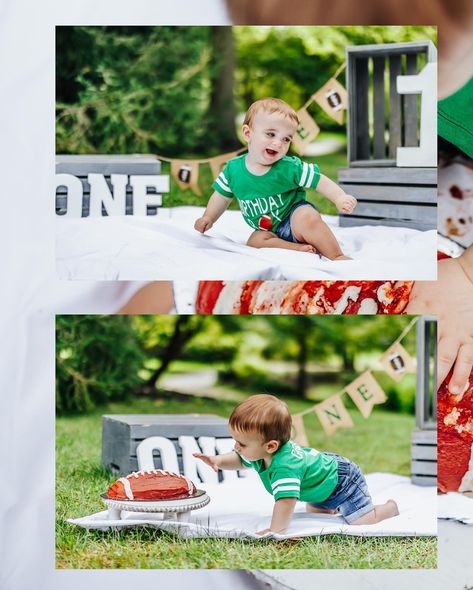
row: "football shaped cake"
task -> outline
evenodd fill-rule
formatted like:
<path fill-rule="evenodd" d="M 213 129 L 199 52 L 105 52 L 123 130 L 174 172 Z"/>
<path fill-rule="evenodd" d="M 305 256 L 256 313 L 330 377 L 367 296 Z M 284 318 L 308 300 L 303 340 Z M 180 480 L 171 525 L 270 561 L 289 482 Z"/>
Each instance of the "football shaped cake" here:
<path fill-rule="evenodd" d="M 196 300 L 196 313 L 201 314 L 397 314 L 402 313 L 408 303 L 413 282 L 377 281 L 260 281 L 204 281 L 200 283 Z"/>
<path fill-rule="evenodd" d="M 193 496 L 196 492 L 196 488 L 192 481 L 182 475 L 161 470 L 153 470 L 134 472 L 126 476 L 119 479 L 110 486 L 107 493 L 108 498 L 114 500 L 133 500 L 137 501 L 146 500 L 172 500 L 186 498 Z"/>
<path fill-rule="evenodd" d="M 470 376 L 468 389 L 461 395 L 454 395 L 449 392 L 445 382 L 438 391 L 438 487 L 441 492 L 473 492 L 473 371 Z"/>

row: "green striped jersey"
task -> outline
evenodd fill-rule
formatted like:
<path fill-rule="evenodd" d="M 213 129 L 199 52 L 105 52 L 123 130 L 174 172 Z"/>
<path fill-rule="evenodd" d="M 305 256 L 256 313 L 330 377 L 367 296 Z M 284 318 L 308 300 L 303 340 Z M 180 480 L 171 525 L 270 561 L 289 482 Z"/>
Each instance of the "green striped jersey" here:
<path fill-rule="evenodd" d="M 310 448 L 302 448 L 295 442 L 287 441 L 273 454 L 270 466 L 266 467 L 263 460 L 250 461 L 237 452 L 244 466 L 254 468 L 258 473 L 267 491 L 274 496 L 275 500 L 288 497 L 293 497 L 306 502 L 320 503 L 326 500 L 336 487 L 338 480 L 338 463 L 334 457 Z"/>
<path fill-rule="evenodd" d="M 316 188 L 320 177 L 319 166 L 307 163 L 294 156 L 285 156 L 271 166 L 264 175 L 255 175 L 246 168 L 246 153 L 227 162 L 226 166 L 213 183 L 213 188 L 223 196 L 229 198 L 237 197 L 242 214 L 246 222 L 254 229 L 275 231 L 283 220 L 289 215 L 296 203 L 305 200 L 306 194 L 305 188 Z"/>

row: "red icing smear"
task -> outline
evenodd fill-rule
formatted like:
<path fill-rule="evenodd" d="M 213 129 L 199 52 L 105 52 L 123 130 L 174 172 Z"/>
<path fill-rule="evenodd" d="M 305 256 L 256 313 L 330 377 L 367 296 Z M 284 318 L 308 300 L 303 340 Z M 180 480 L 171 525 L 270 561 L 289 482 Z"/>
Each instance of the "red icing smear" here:
<path fill-rule="evenodd" d="M 251 313 L 251 309 L 253 306 L 253 298 L 256 291 L 263 282 L 263 281 L 252 280 L 254 281 L 246 281 L 243 286 L 240 298 L 240 309 L 239 314 L 246 315 Z"/>
<path fill-rule="evenodd" d="M 199 284 L 196 300 L 196 312 L 199 314 L 212 314 L 218 298 L 224 286 L 224 281 L 201 281 Z"/>
<path fill-rule="evenodd" d="M 473 424 L 473 370 L 469 379 L 469 387 L 459 402 L 457 397 L 449 393 L 447 387 L 451 374 L 442 385 L 438 393 L 438 487 L 441 492 L 457 491 L 463 477 L 468 468 L 473 442 L 473 431 L 460 428 L 468 424 Z M 454 416 L 458 411 L 458 417 Z M 457 430 L 459 426 L 461 433 Z"/>

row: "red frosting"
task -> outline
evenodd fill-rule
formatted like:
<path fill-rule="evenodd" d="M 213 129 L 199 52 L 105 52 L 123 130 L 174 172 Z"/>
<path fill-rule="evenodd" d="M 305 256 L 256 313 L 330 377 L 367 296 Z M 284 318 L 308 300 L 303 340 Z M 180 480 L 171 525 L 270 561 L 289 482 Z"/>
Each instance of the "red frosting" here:
<path fill-rule="evenodd" d="M 458 491 L 464 477 L 468 470 L 473 444 L 473 370 L 469 380 L 469 387 L 462 397 L 453 395 L 448 391 L 446 381 L 440 388 L 438 394 L 438 487 L 441 492 Z M 464 489 L 460 491 L 472 491 Z M 473 491 L 473 480 L 471 484 Z"/>
<path fill-rule="evenodd" d="M 194 495 L 196 491 L 195 485 L 187 478 L 179 474 L 157 470 L 151 471 L 141 471 L 132 473 L 118 480 L 109 487 L 107 494 L 109 499 L 122 500 L 160 500 L 184 498 Z"/>
<path fill-rule="evenodd" d="M 374 281 L 294 281 L 288 283 L 288 289 L 278 302 L 274 300 L 270 290 L 266 290 L 267 305 L 259 298 L 259 308 L 265 310 L 278 306 L 281 313 L 296 314 L 314 313 L 325 314 L 333 313 L 338 309 L 337 313 L 350 314 L 357 314 L 363 302 L 369 299 L 373 300 L 379 314 L 397 314 L 402 313 L 407 305 L 412 287 L 414 282 Z M 196 302 L 196 312 L 200 314 L 212 314 L 219 297 L 227 297 L 224 289 L 225 283 L 218 281 L 202 281 L 199 286 Z M 266 281 L 241 281 L 241 289 L 237 300 L 224 302 L 227 309 L 235 310 L 234 313 L 245 314 L 254 313 L 254 304 L 260 288 Z M 353 298 L 348 299 L 343 309 L 337 308 L 337 304 L 342 299 L 345 292 L 350 286 L 359 293 Z"/>

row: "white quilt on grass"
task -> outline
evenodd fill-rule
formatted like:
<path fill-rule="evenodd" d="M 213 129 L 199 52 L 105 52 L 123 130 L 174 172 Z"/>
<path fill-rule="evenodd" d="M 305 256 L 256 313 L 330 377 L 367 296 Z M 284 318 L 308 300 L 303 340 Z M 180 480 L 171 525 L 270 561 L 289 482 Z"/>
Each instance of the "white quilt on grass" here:
<path fill-rule="evenodd" d="M 324 216 L 325 221 L 330 225 L 346 254 L 355 260 L 334 262 L 314 254 L 272 248 L 256 249 L 245 245 L 252 230 L 246 225 L 239 211 L 227 211 L 210 231 L 203 236 L 193 229 L 194 221 L 204 212 L 202 207 L 178 207 L 170 209 L 160 209 L 157 216 L 149 217 L 127 216 L 116 217 L 58 218 L 56 222 L 56 249 L 57 271 L 61 279 L 126 280 L 249 280 L 253 279 L 274 280 L 347 280 L 352 279 L 381 280 L 427 280 L 436 278 L 436 232 L 384 226 L 338 227 L 338 216 Z"/>
<path fill-rule="evenodd" d="M 206 490 L 212 501 L 205 507 L 192 512 L 187 522 L 163 521 L 161 515 L 126 512 L 122 513 L 122 520 L 108 520 L 108 511 L 101 511 L 86 517 L 68 520 L 68 522 L 90 529 L 104 530 L 147 525 L 168 530 L 185 537 L 261 538 L 254 533 L 269 527 L 274 499 L 265 490 L 256 473 L 250 471 L 247 477 L 219 484 L 198 486 Z M 272 536 L 276 539 L 281 539 L 319 535 L 338 534 L 368 536 L 421 536 L 437 534 L 437 518 L 436 491 L 435 487 L 423 487 L 413 485 L 408 477 L 383 473 L 375 473 L 367 475 L 368 486 L 375 503 L 383 503 L 391 497 L 397 501 L 400 511 L 400 515 L 377 524 L 361 526 L 348 525 L 341 516 L 321 514 L 310 514 L 305 511 L 305 503 L 298 503 L 290 525 L 285 534 Z"/>
<path fill-rule="evenodd" d="M 473 496 L 457 493 L 449 493 L 439 495 L 438 500 L 438 519 L 455 520 L 465 524 L 473 525 Z"/>

